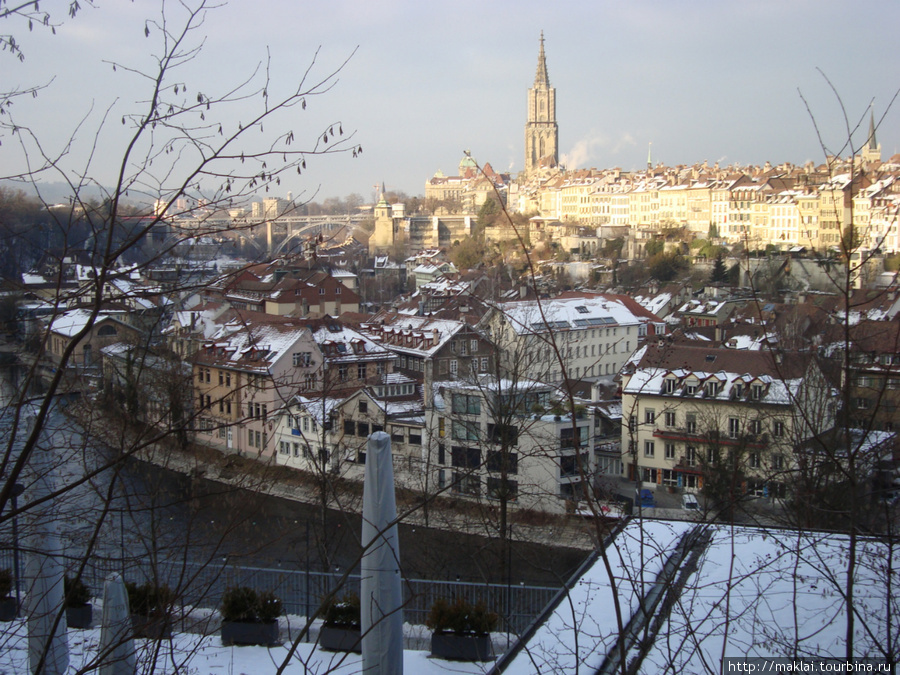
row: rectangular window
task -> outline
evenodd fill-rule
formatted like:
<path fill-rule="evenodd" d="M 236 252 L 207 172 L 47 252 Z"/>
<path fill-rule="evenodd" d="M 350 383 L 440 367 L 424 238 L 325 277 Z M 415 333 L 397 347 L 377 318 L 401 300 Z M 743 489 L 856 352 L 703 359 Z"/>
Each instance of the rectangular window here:
<path fill-rule="evenodd" d="M 492 499 L 506 499 L 511 501 L 515 501 L 517 497 L 518 487 L 517 481 L 493 477 L 487 477 L 487 496 Z"/>
<path fill-rule="evenodd" d="M 357 379 L 361 380 L 365 380 L 367 376 L 366 365 L 365 363 L 357 364 Z"/>
<path fill-rule="evenodd" d="M 421 431 L 410 429 L 409 436 L 409 445 L 417 445 L 421 446 L 422 440 Z"/>
<path fill-rule="evenodd" d="M 362 438 L 368 437 L 369 433 L 369 422 L 357 422 L 357 435 Z"/>
<path fill-rule="evenodd" d="M 686 413 L 686 428 L 687 432 L 693 434 L 697 432 L 696 413 Z"/>
<path fill-rule="evenodd" d="M 665 394 L 674 394 L 677 389 L 677 380 L 670 378 L 665 380 Z"/>
<path fill-rule="evenodd" d="M 499 473 L 505 471 L 509 474 L 517 474 L 517 453 L 510 452 L 488 451 L 486 458 L 486 467 L 488 471 Z"/>
<path fill-rule="evenodd" d="M 450 372 L 452 375 L 456 375 L 458 372 L 458 362 L 456 359 L 452 359 L 449 366 Z"/>
<path fill-rule="evenodd" d="M 405 442 L 405 438 L 404 427 L 396 426 L 391 426 L 391 438 L 392 442 L 396 442 L 401 443 Z"/>
<path fill-rule="evenodd" d="M 452 412 L 455 414 L 467 414 L 480 415 L 480 397 L 476 395 L 455 394 L 452 397 Z"/>
<path fill-rule="evenodd" d="M 665 459 L 675 459 L 676 449 L 675 444 L 667 443 L 665 445 Z"/>
<path fill-rule="evenodd" d="M 452 423 L 452 438 L 456 440 L 479 440 L 479 426 L 477 422 L 454 420 Z"/>
<path fill-rule="evenodd" d="M 751 420 L 749 425 L 750 433 L 756 435 L 762 434 L 762 421 L 757 419 L 755 420 Z"/>
<path fill-rule="evenodd" d="M 778 437 L 783 437 L 785 432 L 784 425 L 783 421 L 775 421 L 773 425 L 773 436 Z"/>
<path fill-rule="evenodd" d="M 481 452 L 479 448 L 470 448 L 453 446 L 451 449 L 451 463 L 454 467 L 466 469 L 473 469 L 478 468 L 481 464 Z"/>
<path fill-rule="evenodd" d="M 339 382 L 346 382 L 348 379 L 348 366 L 345 364 L 340 364 L 338 372 L 339 372 Z"/>
<path fill-rule="evenodd" d="M 478 342 L 475 338 L 470 341 L 470 352 L 473 356 L 474 355 L 478 352 Z"/>
<path fill-rule="evenodd" d="M 362 414 L 366 414 L 368 411 L 367 401 L 363 400 L 360 400 L 358 404 L 358 411 Z"/>
<path fill-rule="evenodd" d="M 444 438 L 446 434 L 446 422 L 445 418 L 441 417 L 438 419 L 439 435 L 440 438 Z"/>
<path fill-rule="evenodd" d="M 481 491 L 481 484 L 480 477 L 459 472 L 453 472 L 453 491 L 462 494 L 475 495 L 479 495 Z"/>
<path fill-rule="evenodd" d="M 588 457 L 586 453 L 579 455 L 564 455 L 560 457 L 560 477 L 567 477 L 580 476 L 582 471 L 586 474 L 591 470 L 588 461 Z"/>
<path fill-rule="evenodd" d="M 518 443 L 518 427 L 514 425 L 495 424 L 489 423 L 487 429 L 487 434 L 489 442 L 496 444 L 502 444 L 508 446 L 516 446 Z"/>
<path fill-rule="evenodd" d="M 645 441 L 644 448 L 644 456 L 648 458 L 653 458 L 655 454 L 655 441 Z"/>
<path fill-rule="evenodd" d="M 760 468 L 761 464 L 761 459 L 759 453 L 750 453 L 749 458 L 749 466 L 756 469 Z"/>
<path fill-rule="evenodd" d="M 645 409 L 645 423 L 649 424 L 653 424 L 655 421 L 655 409 Z"/>
<path fill-rule="evenodd" d="M 484 373 L 488 371 L 488 358 L 486 357 L 481 357 L 480 362 L 480 372 Z"/>
<path fill-rule="evenodd" d="M 467 344 L 465 340 L 462 340 L 460 344 L 460 355 L 463 356 L 467 356 L 468 354 Z"/>
<path fill-rule="evenodd" d="M 691 467 L 696 466 L 697 461 L 696 452 L 696 448 L 689 446 L 686 448 L 685 461 L 685 465 Z"/>
<path fill-rule="evenodd" d="M 665 423 L 666 427 L 676 427 L 676 413 L 673 411 L 667 411 L 665 414 Z"/>
<path fill-rule="evenodd" d="M 740 423 L 739 419 L 734 417 L 730 417 L 728 421 L 728 431 L 729 437 L 733 439 L 738 437 L 740 433 Z"/>
<path fill-rule="evenodd" d="M 344 435 L 350 436 L 354 436 L 356 431 L 356 423 L 352 420 L 344 420 Z"/>

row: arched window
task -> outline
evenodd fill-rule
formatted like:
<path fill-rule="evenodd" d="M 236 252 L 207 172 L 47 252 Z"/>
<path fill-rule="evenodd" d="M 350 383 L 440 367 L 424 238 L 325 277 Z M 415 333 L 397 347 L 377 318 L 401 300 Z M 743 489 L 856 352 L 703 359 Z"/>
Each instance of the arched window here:
<path fill-rule="evenodd" d="M 105 324 L 99 328 L 97 334 L 100 337 L 117 336 L 117 330 L 115 326 L 109 324 Z"/>

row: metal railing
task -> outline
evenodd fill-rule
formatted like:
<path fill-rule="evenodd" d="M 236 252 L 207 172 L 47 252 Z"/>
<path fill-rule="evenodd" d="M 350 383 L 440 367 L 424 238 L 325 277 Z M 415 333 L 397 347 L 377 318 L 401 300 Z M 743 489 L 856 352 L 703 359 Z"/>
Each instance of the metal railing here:
<path fill-rule="evenodd" d="M 166 584 L 174 591 L 179 605 L 206 608 L 219 608 L 225 589 L 235 586 L 248 586 L 258 591 L 271 590 L 281 599 L 286 614 L 308 616 L 317 610 L 323 598 L 334 590 L 339 595 L 360 592 L 360 576 L 355 574 L 247 566 L 231 564 L 226 560 L 203 563 L 179 561 L 153 561 L 143 558 L 123 562 L 120 558 L 91 556 L 85 564 L 81 579 L 96 597 L 101 597 L 104 581 L 113 572 L 122 573 L 127 582 Z M 493 584 L 443 580 L 403 579 L 404 621 L 416 625 L 423 625 L 432 604 L 439 598 L 453 599 L 461 597 L 471 602 L 482 601 L 501 617 L 498 631 L 520 634 L 554 597 L 559 588 L 510 584 Z M 0 569 L 13 568 L 13 552 L 8 546 L 0 549 Z M 69 575 L 74 573 L 81 561 L 68 561 Z M 24 574 L 19 587 L 26 590 L 30 585 Z"/>

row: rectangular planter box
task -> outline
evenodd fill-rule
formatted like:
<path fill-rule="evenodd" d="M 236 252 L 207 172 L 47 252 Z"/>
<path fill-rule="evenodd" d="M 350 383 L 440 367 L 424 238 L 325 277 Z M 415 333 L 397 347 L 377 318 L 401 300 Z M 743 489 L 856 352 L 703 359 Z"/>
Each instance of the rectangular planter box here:
<path fill-rule="evenodd" d="M 17 617 L 17 607 L 15 598 L 8 597 L 0 599 L 0 621 L 5 622 L 11 622 Z"/>
<path fill-rule="evenodd" d="M 87 629 L 91 627 L 92 619 L 92 605 L 86 604 L 87 605 L 66 608 L 66 613 L 67 627 L 77 629 Z"/>
<path fill-rule="evenodd" d="M 491 639 L 489 635 L 458 635 L 450 633 L 436 633 L 432 635 L 431 653 L 433 657 L 449 660 L 472 661 L 487 661 L 493 659 Z"/>
<path fill-rule="evenodd" d="M 223 622 L 221 630 L 221 638 L 223 645 L 261 645 L 265 646 L 279 644 L 279 627 L 277 621 L 263 623 Z"/>
<path fill-rule="evenodd" d="M 336 627 L 332 626 L 323 626 L 320 631 L 318 644 L 321 649 L 331 651 L 340 651 L 362 653 L 361 638 L 361 629 Z"/>

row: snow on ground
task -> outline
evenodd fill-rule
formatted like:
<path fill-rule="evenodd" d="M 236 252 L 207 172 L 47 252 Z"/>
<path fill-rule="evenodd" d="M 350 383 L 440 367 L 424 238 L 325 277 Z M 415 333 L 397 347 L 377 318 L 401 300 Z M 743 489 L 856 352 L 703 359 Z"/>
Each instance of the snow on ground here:
<path fill-rule="evenodd" d="M 137 640 L 138 674 L 143 675 L 264 675 L 275 672 L 288 656 L 290 643 L 271 648 L 223 646 L 219 637 L 187 633 L 181 633 L 168 640 L 159 641 Z M 362 656 L 349 653 L 318 650 L 314 644 L 301 643 L 283 672 L 287 675 L 316 674 L 354 675 L 362 672 Z M 29 672 L 28 661 L 27 629 L 24 621 L 19 620 L 5 625 L 0 646 L 0 675 L 11 675 Z M 476 674 L 488 671 L 494 662 L 477 663 L 453 662 L 430 658 L 428 651 L 404 650 L 404 672 L 415 675 Z M 96 657 L 100 633 L 99 629 L 68 631 L 70 655 L 69 673 L 76 673 L 89 666 Z"/>
<path fill-rule="evenodd" d="M 716 527 L 713 540 L 695 573 L 688 579 L 685 590 L 642 665 L 641 673 L 704 671 L 707 666 L 716 671 L 722 655 L 737 657 L 846 657 L 846 606 L 843 599 L 848 555 L 848 537 L 843 535 Z M 855 592 L 855 655 L 881 657 L 878 646 L 888 643 L 888 630 L 895 645 L 900 638 L 895 619 L 891 628 L 887 617 L 900 613 L 900 596 L 895 587 L 899 583 L 900 553 L 893 551 L 893 567 L 889 563 L 890 553 L 886 545 L 872 541 L 860 541 Z"/>
<path fill-rule="evenodd" d="M 618 635 L 618 628 L 609 573 L 602 558 L 598 558 L 504 671 L 508 674 L 596 672 Z M 621 608 L 623 626 L 627 624 L 644 589 L 653 583 L 679 539 L 693 524 L 644 520 L 643 527 L 635 520 L 617 536 L 608 557 Z"/>

